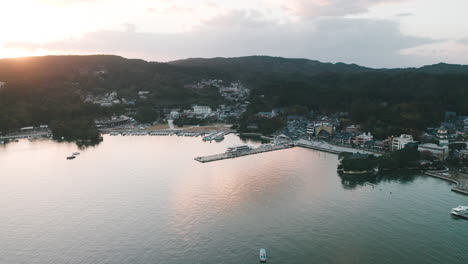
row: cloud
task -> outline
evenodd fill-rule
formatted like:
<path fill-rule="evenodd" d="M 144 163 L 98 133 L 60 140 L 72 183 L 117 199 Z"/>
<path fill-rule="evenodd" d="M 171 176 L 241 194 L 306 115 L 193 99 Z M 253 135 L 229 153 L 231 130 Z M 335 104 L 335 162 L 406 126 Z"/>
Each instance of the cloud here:
<path fill-rule="evenodd" d="M 404 55 L 416 57 L 425 64 L 432 64 L 440 62 L 448 62 L 458 64 L 466 64 L 468 60 L 468 38 L 465 43 L 458 41 L 448 40 L 419 46 L 403 50 L 402 53 Z"/>
<path fill-rule="evenodd" d="M 468 37 L 463 39 L 458 40 L 459 43 L 463 44 L 467 44 L 468 46 Z"/>
<path fill-rule="evenodd" d="M 289 6 L 288 4 L 288 9 L 295 14 L 301 17 L 306 18 L 314 18 L 324 16 L 344 16 L 346 15 L 363 13 L 367 12 L 370 7 L 378 5 L 401 2 L 408 1 L 406 0 L 291 0 Z"/>
<path fill-rule="evenodd" d="M 59 6 L 64 6 L 78 4 L 85 4 L 94 3 L 100 0 L 40 0 L 43 2 L 47 4 Z"/>
<path fill-rule="evenodd" d="M 412 13 L 401 13 L 394 15 L 397 17 L 403 17 L 414 16 L 414 14 Z"/>
<path fill-rule="evenodd" d="M 435 42 L 434 40 L 403 35 L 399 30 L 399 25 L 395 22 L 388 20 L 358 19 L 342 18 L 329 18 L 303 22 L 283 24 L 273 22 L 266 18 L 261 13 L 248 10 L 238 10 L 213 19 L 205 21 L 204 25 L 191 32 L 173 33 L 167 33 L 136 32 L 131 25 L 122 31 L 114 31 L 106 30 L 87 33 L 80 38 L 51 42 L 35 46 L 36 49 L 44 49 L 57 54 L 116 54 L 128 57 L 134 57 L 160 61 L 165 61 L 193 57 L 230 57 L 252 55 L 267 55 L 289 57 L 300 57 L 335 62 L 357 63 L 363 65 L 375 67 L 383 67 L 406 66 L 417 64 L 410 55 L 401 55 L 400 51 Z M 32 49 L 32 45 L 27 43 L 8 43 L 7 47 Z"/>

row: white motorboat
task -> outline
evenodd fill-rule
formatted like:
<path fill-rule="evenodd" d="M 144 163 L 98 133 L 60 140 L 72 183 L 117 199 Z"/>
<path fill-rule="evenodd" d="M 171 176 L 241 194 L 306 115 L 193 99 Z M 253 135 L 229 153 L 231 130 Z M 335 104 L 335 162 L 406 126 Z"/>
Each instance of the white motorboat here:
<path fill-rule="evenodd" d="M 460 216 L 462 217 L 464 216 L 468 216 L 468 206 L 459 206 L 457 207 L 452 209 L 451 214 L 456 216 Z"/>
<path fill-rule="evenodd" d="M 259 257 L 260 258 L 260 262 L 266 262 L 267 258 L 266 251 L 263 247 L 262 249 L 261 247 Z"/>

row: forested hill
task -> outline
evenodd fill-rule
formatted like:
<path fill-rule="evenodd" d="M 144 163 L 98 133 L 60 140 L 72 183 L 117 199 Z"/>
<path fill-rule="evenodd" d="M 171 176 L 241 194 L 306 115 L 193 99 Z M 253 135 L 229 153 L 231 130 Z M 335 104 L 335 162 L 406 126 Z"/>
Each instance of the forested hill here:
<path fill-rule="evenodd" d="M 191 58 L 182 60 L 178 60 L 170 62 L 168 64 L 193 68 L 202 68 L 221 69 L 225 71 L 250 72 L 275 73 L 301 73 L 307 75 L 315 75 L 325 73 L 352 73 L 375 72 L 397 73 L 406 72 L 433 73 L 453 73 L 468 74 L 468 65 L 462 65 L 441 63 L 415 68 L 377 69 L 361 66 L 355 64 L 337 63 L 326 63 L 314 60 L 295 58 L 288 58 L 264 56 L 245 56 L 247 57 L 223 58 Z"/>
<path fill-rule="evenodd" d="M 225 71 L 236 71 L 240 73 L 249 72 L 276 73 L 299 73 L 309 75 L 313 75 L 323 73 L 351 73 L 375 71 L 374 69 L 360 66 L 355 64 L 335 63 L 323 63 L 318 61 L 305 59 L 293 59 L 277 57 L 261 56 L 247 56 L 249 57 L 225 58 L 214 58 L 210 59 L 194 58 L 169 62 L 170 65 L 184 66 L 193 68 L 198 67 L 217 69 L 221 69 Z"/>
<path fill-rule="evenodd" d="M 338 63 L 334 64 L 302 59 L 289 59 L 274 57 L 256 56 L 233 58 L 191 59 L 162 63 L 128 59 L 117 56 L 94 55 L 89 56 L 54 56 L 8 59 L 0 59 L 0 82 L 7 83 L 0 88 L 0 132 L 10 131 L 22 126 L 37 125 L 72 119 L 82 119 L 85 124 L 98 115 L 113 113 L 120 109 L 105 109 L 83 103 L 83 99 L 89 94 L 101 94 L 117 92 L 118 97 L 136 101 L 135 107 L 149 113 L 158 108 L 188 106 L 195 103 L 215 106 L 224 103 L 215 87 L 204 89 L 191 89 L 189 85 L 204 79 L 221 79 L 227 82 L 239 80 L 251 90 L 251 113 L 258 111 L 271 111 L 272 107 L 300 105 L 310 110 L 349 112 L 352 120 L 374 130 L 379 129 L 382 136 L 392 130 L 395 134 L 403 128 L 420 130 L 441 120 L 443 111 L 450 110 L 468 116 L 468 65 L 437 64 L 419 68 L 397 69 L 373 69 L 351 64 Z M 144 100 L 139 100 L 138 91 L 150 91 L 150 96 Z"/>

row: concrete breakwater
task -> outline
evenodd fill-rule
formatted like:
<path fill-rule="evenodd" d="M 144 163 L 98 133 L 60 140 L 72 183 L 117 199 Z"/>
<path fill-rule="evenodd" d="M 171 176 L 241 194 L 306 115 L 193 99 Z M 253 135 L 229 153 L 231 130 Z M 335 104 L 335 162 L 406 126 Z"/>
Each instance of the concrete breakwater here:
<path fill-rule="evenodd" d="M 427 171 L 423 174 L 430 176 L 448 181 L 452 182 L 453 183 L 457 185 L 451 189 L 452 191 L 468 195 L 468 178 L 462 177 L 453 176 L 447 172 L 449 171 L 447 170 L 443 171 L 437 171 L 429 172 Z"/>
<path fill-rule="evenodd" d="M 291 148 L 295 146 L 291 144 L 284 144 L 282 145 L 266 146 L 248 150 L 243 151 L 235 152 L 224 153 L 207 156 L 201 157 L 196 157 L 195 160 L 200 162 L 203 163 L 211 162 L 221 160 L 234 158 L 251 155 L 256 154 L 273 151 Z"/>
<path fill-rule="evenodd" d="M 468 178 L 463 178 L 465 179 L 459 179 L 456 187 L 452 188 L 452 191 L 468 195 Z"/>
<path fill-rule="evenodd" d="M 334 145 L 326 142 L 312 141 L 302 139 L 301 140 L 297 140 L 294 144 L 299 147 L 307 148 L 316 150 L 330 153 L 338 155 L 343 152 L 357 153 L 366 154 L 371 154 L 377 156 L 381 156 L 381 154 L 366 150 L 359 149 L 341 146 Z"/>

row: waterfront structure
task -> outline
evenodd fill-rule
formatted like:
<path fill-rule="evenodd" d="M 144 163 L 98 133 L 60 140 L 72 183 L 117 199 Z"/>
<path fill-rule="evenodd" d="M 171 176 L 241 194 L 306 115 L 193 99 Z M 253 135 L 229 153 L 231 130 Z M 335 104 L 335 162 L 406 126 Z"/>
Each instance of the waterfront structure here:
<path fill-rule="evenodd" d="M 439 146 L 435 144 L 429 143 L 425 144 L 420 144 L 418 147 L 418 151 L 423 152 L 428 152 L 432 154 L 433 156 L 437 157 L 442 160 L 445 160 L 448 154 L 448 147 L 446 146 Z"/>
<path fill-rule="evenodd" d="M 374 140 L 373 139 L 373 137 L 369 131 L 368 133 L 364 133 L 355 137 L 354 142 L 356 144 L 360 146 L 365 144 L 366 142 Z"/>
<path fill-rule="evenodd" d="M 207 106 L 203 106 L 195 105 L 194 107 L 193 105 L 193 110 L 194 114 L 198 115 L 202 115 L 211 114 L 212 112 L 212 111 L 211 107 Z"/>
<path fill-rule="evenodd" d="M 30 131 L 34 130 L 34 127 L 32 126 L 28 127 L 24 127 L 19 130 L 24 132 L 25 131 Z"/>
<path fill-rule="evenodd" d="M 7 84 L 4 82 L 0 82 L 0 88 L 1 88 Z"/>
<path fill-rule="evenodd" d="M 116 116 L 112 116 L 111 119 L 94 120 L 96 121 L 94 122 L 97 127 L 111 127 L 124 124 L 133 120 L 131 118 L 124 115 L 122 115 L 118 117 Z"/>
<path fill-rule="evenodd" d="M 407 144 L 415 142 L 414 141 L 412 135 L 403 134 L 398 137 L 393 138 L 392 143 L 392 147 L 391 149 L 392 151 L 401 150 L 405 148 Z"/>
<path fill-rule="evenodd" d="M 315 124 L 315 136 L 318 136 L 321 131 L 325 131 L 330 135 L 332 135 L 334 131 L 334 126 L 328 123 L 317 123 L 319 124 Z"/>

